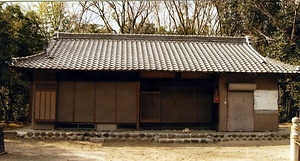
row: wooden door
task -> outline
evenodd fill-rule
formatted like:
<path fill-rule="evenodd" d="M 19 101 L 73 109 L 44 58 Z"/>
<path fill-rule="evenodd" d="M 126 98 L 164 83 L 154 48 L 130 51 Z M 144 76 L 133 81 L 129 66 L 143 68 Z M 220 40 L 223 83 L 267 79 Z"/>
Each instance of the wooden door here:
<path fill-rule="evenodd" d="M 95 83 L 91 82 L 76 82 L 75 85 L 74 104 L 74 122 L 94 122 L 95 118 Z"/>
<path fill-rule="evenodd" d="M 178 88 L 177 91 L 177 95 L 176 102 L 177 106 L 176 107 L 177 112 L 177 116 L 175 121 L 181 123 L 194 123 L 195 121 L 195 99 L 195 93 L 193 88 L 188 87 L 184 88 Z"/>
<path fill-rule="evenodd" d="M 252 131 L 253 129 L 253 121 L 254 101 L 254 96 L 253 92 L 229 92 L 228 111 L 228 131 Z"/>
<path fill-rule="evenodd" d="M 138 119 L 137 117 L 138 99 L 138 83 L 136 82 L 119 82 L 115 85 L 117 86 L 116 95 L 116 119 L 117 123 L 137 123 Z"/>
<path fill-rule="evenodd" d="M 57 113 L 57 121 L 60 122 L 73 122 L 74 120 L 74 89 L 75 83 L 70 81 L 59 81 L 58 86 L 58 94 Z"/>
<path fill-rule="evenodd" d="M 141 103 L 140 120 L 142 123 L 151 122 L 160 122 L 161 109 L 160 106 L 161 102 L 160 97 L 160 92 L 142 92 L 141 95 Z"/>

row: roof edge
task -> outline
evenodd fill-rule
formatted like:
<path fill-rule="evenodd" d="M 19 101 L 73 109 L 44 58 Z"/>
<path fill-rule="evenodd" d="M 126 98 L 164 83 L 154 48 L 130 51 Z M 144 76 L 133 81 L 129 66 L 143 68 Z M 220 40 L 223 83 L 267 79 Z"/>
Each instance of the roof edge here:
<path fill-rule="evenodd" d="M 53 39 L 100 39 L 125 40 L 151 40 L 172 41 L 189 41 L 210 42 L 215 42 L 244 43 L 248 43 L 248 38 L 246 37 L 239 37 L 219 36 L 211 36 L 191 35 L 177 35 L 157 34 L 122 34 L 102 33 L 73 33 L 59 32 L 55 32 L 53 36 Z"/>

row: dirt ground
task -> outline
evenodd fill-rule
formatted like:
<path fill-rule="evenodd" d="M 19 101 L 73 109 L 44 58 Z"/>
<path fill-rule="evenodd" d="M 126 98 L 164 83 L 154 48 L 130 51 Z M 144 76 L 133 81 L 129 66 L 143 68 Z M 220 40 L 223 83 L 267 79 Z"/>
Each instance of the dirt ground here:
<path fill-rule="evenodd" d="M 289 140 L 277 141 L 251 141 L 229 142 L 202 144 L 162 144 L 151 142 L 125 142 L 115 142 L 95 143 L 75 141 L 35 141 L 16 139 L 5 139 L 5 147 L 7 154 L 0 156 L 0 161 L 30 161 L 34 160 L 45 161 L 81 161 L 85 160 L 92 161 L 113 161 L 118 160 L 123 161 L 150 161 L 154 160 L 171 161 L 181 160 L 191 161 L 195 160 L 212 161 L 240 161 L 238 160 L 247 161 L 282 161 L 289 160 Z"/>

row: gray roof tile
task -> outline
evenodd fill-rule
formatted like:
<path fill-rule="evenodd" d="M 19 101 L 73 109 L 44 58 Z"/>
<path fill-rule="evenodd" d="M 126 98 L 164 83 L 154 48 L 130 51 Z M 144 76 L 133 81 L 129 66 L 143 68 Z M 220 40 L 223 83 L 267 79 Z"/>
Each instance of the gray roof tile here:
<path fill-rule="evenodd" d="M 295 70 L 275 61 L 268 62 L 264 62 L 265 58 L 263 57 L 249 45 L 246 38 L 218 37 L 158 35 L 125 35 L 103 34 L 77 34 L 57 33 L 46 49 L 45 52 L 27 57 L 13 58 L 12 66 L 21 68 L 42 69 L 71 70 L 100 70 L 135 71 L 140 70 L 153 71 L 175 71 L 198 72 L 231 72 L 254 73 L 295 73 Z"/>

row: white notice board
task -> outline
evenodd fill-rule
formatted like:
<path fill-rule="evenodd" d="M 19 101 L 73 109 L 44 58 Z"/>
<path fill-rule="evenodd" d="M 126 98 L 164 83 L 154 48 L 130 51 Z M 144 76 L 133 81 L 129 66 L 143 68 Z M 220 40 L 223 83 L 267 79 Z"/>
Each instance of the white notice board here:
<path fill-rule="evenodd" d="M 257 110 L 278 110 L 278 91 L 276 90 L 255 90 L 254 93 L 254 109 Z"/>

